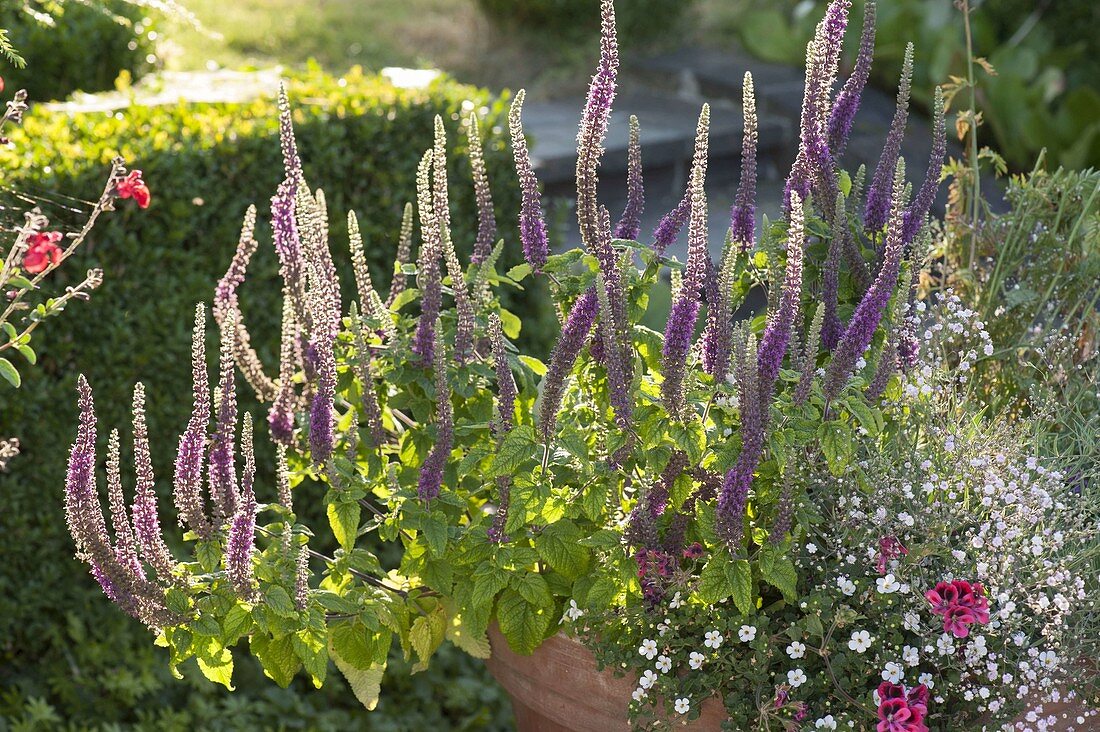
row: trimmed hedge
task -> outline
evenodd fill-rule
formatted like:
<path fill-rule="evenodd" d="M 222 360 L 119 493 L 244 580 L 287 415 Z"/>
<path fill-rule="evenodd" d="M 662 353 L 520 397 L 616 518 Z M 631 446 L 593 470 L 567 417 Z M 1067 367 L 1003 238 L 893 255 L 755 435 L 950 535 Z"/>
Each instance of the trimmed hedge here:
<path fill-rule="evenodd" d="M 155 45 L 149 38 L 150 25 L 143 17 L 147 11 L 135 3 L 118 0 L 103 0 L 90 4 L 78 2 L 46 2 L 31 0 L 24 9 L 24 2 L 0 3 L 0 28 L 8 30 L 12 44 L 28 62 L 25 68 L 17 69 L 4 64 L 3 75 L 9 89 L 26 88 L 32 102 L 64 98 L 76 90 L 91 92 L 111 89 L 120 73 L 126 71 L 134 80 L 153 68 L 148 60 L 155 52 Z M 30 13 L 30 9 L 43 15 L 37 18 Z"/>
<path fill-rule="evenodd" d="M 352 696 L 327 689 L 308 698 L 251 684 L 246 663 L 237 694 L 227 699 L 212 686 L 170 681 L 163 653 L 152 650 L 142 628 L 107 603 L 74 555 L 62 513 L 63 470 L 76 423 L 75 378 L 83 371 L 94 387 L 103 435 L 117 425 L 128 438 L 128 406 L 133 382 L 144 381 L 149 395 L 149 425 L 163 506 L 169 504 L 173 451 L 190 409 L 189 334 L 194 303 L 211 299 L 214 284 L 231 259 L 245 208 L 254 201 L 260 209 L 259 249 L 242 292 L 242 306 L 257 348 L 272 373 L 276 364 L 281 292 L 268 221 L 268 202 L 282 176 L 274 96 L 244 103 L 134 107 L 111 114 L 64 115 L 33 109 L 11 147 L 0 152 L 7 185 L 26 192 L 53 191 L 90 197 L 98 194 L 111 157 L 118 152 L 143 172 L 154 199 L 147 211 L 124 205 L 103 219 L 89 245 L 56 276 L 74 278 L 92 264 L 106 270 L 105 282 L 89 303 L 78 303 L 36 337 L 39 367 L 26 370 L 23 389 L 3 393 L 0 434 L 19 436 L 24 451 L 0 480 L 5 507 L 0 520 L 0 689 L 0 723 L 31 711 L 27 698 L 44 698 L 64 719 L 132 723 L 144 718 L 152 729 L 186 729 L 331 727 L 368 724 Z M 335 232 L 330 242 L 337 262 L 347 263 L 344 223 L 348 207 L 356 209 L 377 283 L 388 285 L 403 206 L 414 194 L 415 171 L 422 151 L 431 145 L 434 115 L 444 116 L 453 153 L 450 173 L 456 244 L 468 251 L 475 237 L 476 211 L 458 120 L 478 108 L 500 230 L 508 242 L 505 267 L 521 259 L 515 231 L 518 191 L 505 137 L 506 99 L 443 78 L 425 90 L 404 90 L 354 69 L 339 81 L 314 70 L 290 79 L 289 90 L 307 182 L 325 188 Z M 455 655 L 427 674 L 446 697 L 438 708 L 430 702 L 432 689 L 389 675 L 399 685 L 370 718 L 371 729 L 396 729 L 385 708 L 399 715 L 417 714 L 416 727 L 500 727 L 508 713 L 495 686 L 488 685 L 479 664 Z M 43 204 L 53 221 L 70 230 L 83 219 Z M 262 418 L 267 410 L 251 401 L 242 382 L 243 408 Z M 249 723 L 215 721 L 226 708 Z M 408 698 L 419 695 L 428 706 L 410 711 Z M 352 297 L 353 277 L 344 271 L 345 298 Z M 557 333 L 556 319 L 546 312 L 547 332 Z M 525 314 L 537 307 L 537 299 L 523 304 Z M 217 353 L 212 331 L 207 353 Z"/>

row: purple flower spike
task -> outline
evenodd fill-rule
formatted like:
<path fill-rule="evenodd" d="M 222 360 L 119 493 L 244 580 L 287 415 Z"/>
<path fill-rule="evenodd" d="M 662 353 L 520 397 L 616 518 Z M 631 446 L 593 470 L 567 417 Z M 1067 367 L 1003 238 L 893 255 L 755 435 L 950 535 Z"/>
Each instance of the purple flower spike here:
<path fill-rule="evenodd" d="M 858 53 L 853 71 L 837 96 L 829 118 L 828 133 L 829 148 L 833 159 L 837 159 L 844 153 L 855 117 L 860 105 L 861 96 L 869 77 L 874 53 L 876 12 L 876 0 L 867 0 L 865 5 L 863 23 Z"/>
<path fill-rule="evenodd" d="M 662 394 L 667 412 L 675 418 L 681 418 L 684 410 L 684 381 L 687 369 L 686 362 L 694 334 L 700 303 L 700 295 L 704 282 L 709 256 L 707 249 L 707 201 L 705 191 L 706 164 L 707 160 L 710 110 L 708 105 L 704 105 L 699 118 L 690 191 L 692 204 L 690 217 L 688 259 L 680 292 L 671 309 L 666 327 L 663 351 L 664 356 Z"/>
<path fill-rule="evenodd" d="M 690 182 L 689 187 L 676 207 L 662 218 L 653 233 L 654 242 L 652 248 L 657 255 L 662 255 L 669 245 L 675 242 L 681 230 L 688 219 L 691 209 Z"/>
<path fill-rule="evenodd" d="M 794 325 L 798 320 L 802 286 L 802 270 L 805 240 L 804 231 L 804 219 L 801 199 L 792 195 L 788 231 L 786 271 L 778 310 L 771 316 L 762 336 L 758 354 L 759 380 L 762 397 L 769 400 L 789 343 Z"/>
<path fill-rule="evenodd" d="M 517 387 L 508 361 L 502 324 L 498 314 L 492 313 L 490 317 L 490 330 L 491 348 L 493 353 L 498 392 L 497 404 L 498 420 L 496 428 L 497 432 L 502 434 L 510 430 L 513 426 Z"/>
<path fill-rule="evenodd" d="M 220 521 L 233 516 L 236 509 L 237 486 L 235 464 L 235 435 L 237 416 L 237 406 L 234 376 L 234 364 L 232 352 L 235 317 L 229 312 L 221 327 L 219 395 L 215 428 L 209 455 L 209 484 L 215 517 Z"/>
<path fill-rule="evenodd" d="M 891 296 L 897 284 L 904 248 L 902 236 L 902 195 L 904 188 L 904 163 L 898 163 L 892 196 L 893 205 L 886 237 L 886 243 L 883 262 L 877 278 L 862 298 L 848 326 L 836 348 L 825 375 L 824 392 L 826 399 L 831 401 L 837 397 L 852 371 L 857 360 L 865 351 L 884 316 Z"/>
<path fill-rule="evenodd" d="M 746 252 L 753 246 L 755 239 L 755 209 L 757 166 L 758 124 L 752 74 L 746 71 L 742 87 L 744 127 L 741 175 L 735 201 L 731 209 L 731 240 L 739 245 L 741 251 Z"/>
<path fill-rule="evenodd" d="M 78 550 L 78 556 L 87 561 L 103 564 L 111 554 L 109 537 L 97 492 L 95 472 L 96 462 L 96 418 L 92 391 L 84 376 L 80 374 L 78 382 L 79 425 L 76 438 L 71 449 L 65 487 L 65 511 L 69 529 Z"/>
<path fill-rule="evenodd" d="M 491 253 L 496 238 L 496 223 L 492 197 L 485 165 L 477 115 L 472 112 L 467 128 L 467 148 L 473 181 L 478 213 L 478 228 L 475 246 L 471 255 L 471 262 L 480 265 Z"/>
<path fill-rule="evenodd" d="M 520 90 L 516 95 L 511 106 L 509 116 L 509 127 L 516 169 L 522 194 L 520 216 L 520 235 L 526 261 L 536 273 L 541 271 L 546 262 L 549 251 L 547 231 L 542 209 L 538 182 L 533 169 L 522 125 L 522 107 L 525 97 L 525 90 Z"/>
<path fill-rule="evenodd" d="M 454 432 L 454 420 L 450 389 L 446 371 L 447 360 L 446 351 L 440 334 L 440 326 L 436 326 L 437 340 L 434 350 L 435 358 L 434 362 L 437 416 L 436 420 L 437 432 L 435 441 L 427 458 L 421 467 L 418 482 L 418 496 L 421 501 L 427 503 L 439 496 L 442 485 L 445 467 L 453 446 Z"/>
<path fill-rule="evenodd" d="M 442 243 L 439 223 L 436 217 L 432 198 L 431 183 L 431 170 L 435 153 L 429 149 L 421 159 L 417 174 L 417 204 L 421 227 L 422 241 L 418 257 L 418 284 L 421 290 L 421 313 L 411 348 L 425 366 L 434 363 L 435 326 L 441 307 L 442 300 L 440 258 L 442 253 Z"/>
<path fill-rule="evenodd" d="M 896 109 L 886 140 L 884 147 L 868 190 L 864 214 L 864 227 L 869 232 L 877 232 L 885 226 L 892 204 L 891 196 L 893 181 L 907 122 L 913 65 L 913 47 L 911 43 L 906 46 L 902 73 L 897 96 Z"/>
<path fill-rule="evenodd" d="M 824 309 L 821 339 L 826 349 L 831 351 L 836 345 L 843 331 L 843 326 L 837 313 L 838 300 L 840 260 L 845 247 L 851 244 L 851 234 L 847 216 L 846 201 L 842 193 L 837 194 L 832 225 L 832 234 L 823 271 L 823 280 L 821 297 Z"/>
<path fill-rule="evenodd" d="M 597 70 L 591 81 L 577 136 L 577 164 L 576 168 L 577 198 L 577 217 L 582 242 L 587 249 L 598 257 L 597 249 L 603 236 L 603 229 L 597 195 L 597 170 L 602 154 L 613 102 L 616 94 L 617 76 L 619 61 L 613 0 L 601 0 L 601 55 Z"/>
<path fill-rule="evenodd" d="M 904 214 L 902 238 L 906 248 L 914 241 L 932 204 L 939 186 L 946 149 L 946 135 L 944 115 L 944 105 L 941 88 L 936 86 L 933 121 L 933 144 L 925 177 L 917 194 Z"/>
<path fill-rule="evenodd" d="M 143 385 L 139 382 L 135 387 L 133 397 L 133 445 L 136 480 L 136 493 L 131 512 L 135 537 L 143 558 L 151 565 L 162 580 L 172 582 L 175 563 L 167 546 L 164 541 L 159 520 L 154 478 L 145 415 L 145 394 Z"/>
<path fill-rule="evenodd" d="M 767 404 L 762 389 L 756 364 L 758 358 L 751 336 L 746 340 L 743 334 L 735 344 L 735 355 L 739 393 L 742 446 L 735 465 L 727 472 L 719 491 L 716 514 L 717 518 L 716 529 L 720 538 L 734 554 L 740 553 L 744 532 L 744 520 L 750 487 L 763 450 L 766 436 L 766 414 Z"/>
<path fill-rule="evenodd" d="M 616 226 L 614 235 L 617 239 L 637 240 L 640 233 L 641 218 L 644 208 L 644 190 L 640 143 L 640 131 L 637 116 L 631 115 L 630 120 L 630 131 L 628 149 L 628 172 L 627 179 L 628 189 L 627 202 L 620 220 Z"/>
<path fill-rule="evenodd" d="M 254 593 L 252 560 L 254 549 L 255 520 L 257 507 L 254 492 L 254 480 L 256 468 L 253 449 L 253 433 L 251 415 L 245 412 L 241 438 L 244 466 L 241 483 L 241 493 L 237 510 L 231 521 L 226 542 L 225 563 L 227 576 L 239 596 L 247 600 Z"/>
<path fill-rule="evenodd" d="M 572 307 L 553 352 L 546 376 L 544 377 L 538 409 L 538 429 L 545 440 L 552 439 L 564 388 L 564 383 L 588 337 L 599 311 L 599 305 L 596 287 L 591 287 L 580 296 Z"/>
<path fill-rule="evenodd" d="M 179 513 L 181 525 L 195 531 L 200 537 L 209 538 L 211 528 L 205 513 L 202 491 L 202 471 L 205 455 L 205 446 L 211 413 L 209 386 L 205 350 L 205 309 L 200 303 L 196 308 L 192 347 L 193 409 L 186 429 L 179 439 L 179 447 L 175 463 L 174 502 Z"/>

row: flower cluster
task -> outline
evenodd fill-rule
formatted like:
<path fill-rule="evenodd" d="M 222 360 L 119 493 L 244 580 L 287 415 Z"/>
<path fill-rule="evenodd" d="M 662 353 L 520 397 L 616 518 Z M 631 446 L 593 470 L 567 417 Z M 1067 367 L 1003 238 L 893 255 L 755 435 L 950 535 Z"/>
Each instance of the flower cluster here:
<path fill-rule="evenodd" d="M 945 633 L 950 633 L 957 638 L 965 638 L 970 634 L 970 626 L 977 624 L 987 625 L 989 621 L 988 599 L 984 596 L 984 589 L 980 583 L 971 584 L 965 580 L 955 580 L 951 582 L 941 581 L 932 589 L 926 591 L 925 596 L 932 606 L 932 613 L 943 617 L 943 628 Z"/>

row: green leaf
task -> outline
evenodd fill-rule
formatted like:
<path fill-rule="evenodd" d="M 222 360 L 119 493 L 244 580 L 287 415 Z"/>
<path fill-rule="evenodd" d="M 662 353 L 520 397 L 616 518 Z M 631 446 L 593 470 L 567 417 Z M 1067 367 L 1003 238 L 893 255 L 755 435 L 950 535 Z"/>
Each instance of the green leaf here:
<path fill-rule="evenodd" d="M 233 660 L 231 652 L 213 639 L 207 649 L 198 655 L 197 660 L 200 671 L 209 680 L 223 685 L 230 691 L 234 690 L 231 680 L 233 671 Z"/>
<path fill-rule="evenodd" d="M 280 586 L 275 585 L 267 589 L 264 594 L 265 604 L 278 615 L 284 617 L 290 617 L 297 614 L 297 610 L 292 600 L 286 590 Z"/>
<path fill-rule="evenodd" d="M 508 573 L 492 564 L 482 564 L 475 571 L 473 576 L 474 580 L 471 595 L 471 602 L 477 606 L 490 606 L 497 594 L 508 585 Z"/>
<path fill-rule="evenodd" d="M 674 421 L 668 425 L 668 432 L 674 443 L 681 450 L 687 455 L 691 464 L 697 463 L 702 457 L 706 447 L 706 435 L 701 421 L 694 419 L 686 423 Z"/>
<path fill-rule="evenodd" d="M 345 661 L 339 654 L 333 652 L 332 657 L 337 667 L 345 677 L 355 696 L 369 712 L 374 710 L 378 703 L 380 692 L 380 684 L 385 672 L 386 663 L 371 666 L 369 669 L 359 669 Z"/>
<path fill-rule="evenodd" d="M 252 626 L 252 618 L 250 612 L 242 604 L 237 603 L 228 611 L 222 621 L 222 638 L 227 646 L 235 644 L 240 638 L 248 633 Z"/>
<path fill-rule="evenodd" d="M 204 572 L 211 572 L 216 571 L 220 563 L 221 555 L 221 550 L 217 541 L 201 541 L 196 545 L 195 552 L 195 556 Z"/>
<path fill-rule="evenodd" d="M 522 324 L 519 318 L 514 314 L 501 308 L 499 311 L 503 333 L 510 339 L 515 339 L 519 336 Z"/>
<path fill-rule="evenodd" d="M 359 620 L 334 623 L 330 628 L 330 650 L 336 653 L 349 664 L 358 669 L 367 669 L 385 659 L 392 638 L 389 630 L 377 634 L 371 631 Z M 383 635 L 385 640 L 380 659 L 377 648 L 383 643 Z"/>
<path fill-rule="evenodd" d="M 797 571 L 791 559 L 780 551 L 767 546 L 760 554 L 759 564 L 762 578 L 767 582 L 780 590 L 787 601 L 792 602 L 797 599 Z"/>
<path fill-rule="evenodd" d="M 845 197 L 849 197 L 852 187 L 852 181 L 850 176 L 847 171 L 842 169 L 839 173 L 838 178 L 838 182 L 839 188 Z"/>
<path fill-rule="evenodd" d="M 10 383 L 14 388 L 19 388 L 21 384 L 21 378 L 15 367 L 5 358 L 0 357 L 0 375 Z"/>
<path fill-rule="evenodd" d="M 518 356 L 519 361 L 525 365 L 537 376 L 541 377 L 546 375 L 547 371 L 547 367 L 540 359 L 526 355 Z"/>
<path fill-rule="evenodd" d="M 516 282 L 520 282 L 526 277 L 531 274 L 532 270 L 531 266 L 527 263 L 521 263 L 509 269 L 506 276 Z"/>
<path fill-rule="evenodd" d="M 487 635 L 483 628 L 479 631 L 472 626 L 480 622 L 470 623 L 465 616 L 457 612 L 454 602 L 445 600 L 444 605 L 446 612 L 446 624 L 445 633 L 447 640 L 474 658 L 485 659 L 491 657 L 491 650 Z"/>
<path fill-rule="evenodd" d="M 726 565 L 726 573 L 732 589 L 732 597 L 737 608 L 745 615 L 751 615 L 755 610 L 753 599 L 752 571 L 748 561 L 744 559 L 737 559 Z"/>
<path fill-rule="evenodd" d="M 509 585 L 531 604 L 542 607 L 549 607 L 553 605 L 553 597 L 545 578 L 534 572 L 528 572 L 522 575 L 513 575 Z"/>
<path fill-rule="evenodd" d="M 24 344 L 15 346 L 16 350 L 32 365 L 36 364 L 37 358 L 35 351 L 28 345 Z"/>
<path fill-rule="evenodd" d="M 605 609 L 611 605 L 618 593 L 618 589 L 613 580 L 607 577 L 601 576 L 594 581 L 583 599 L 586 606 L 594 608 Z"/>
<path fill-rule="evenodd" d="M 729 573 L 727 571 L 728 556 L 721 553 L 715 552 L 700 573 L 697 591 L 700 600 L 708 604 L 715 604 L 728 597 L 734 592 Z"/>
<path fill-rule="evenodd" d="M 409 640 L 419 659 L 418 663 L 413 666 L 413 673 L 427 669 L 431 657 L 444 640 L 445 634 L 445 616 L 441 605 L 437 610 L 427 614 L 417 616 L 413 622 L 409 634 Z"/>
<path fill-rule="evenodd" d="M 497 618 L 500 629 L 514 652 L 524 655 L 530 655 L 543 641 L 551 625 L 550 609 L 531 604 L 518 592 L 508 587 L 502 594 L 497 606 Z"/>
<path fill-rule="evenodd" d="M 437 557 L 442 557 L 445 551 L 448 539 L 448 527 L 445 521 L 445 517 L 441 518 L 441 514 L 434 513 L 422 521 L 421 529 L 428 546 L 432 553 Z"/>
<path fill-rule="evenodd" d="M 281 687 L 286 688 L 302 665 L 300 660 L 294 651 L 290 637 L 284 637 L 277 640 L 265 635 L 255 634 L 250 638 L 250 646 L 252 653 L 260 662 L 263 667 L 265 674 Z"/>
<path fill-rule="evenodd" d="M 174 587 L 169 587 L 165 593 L 165 602 L 168 609 L 172 612 L 181 615 L 186 615 L 190 613 L 191 609 L 191 603 L 189 595 L 181 589 Z"/>
<path fill-rule="evenodd" d="M 517 473 L 525 462 L 534 458 L 538 447 L 533 430 L 529 425 L 520 425 L 509 432 L 499 447 L 486 477 L 493 478 L 504 475 L 511 475 Z"/>
<path fill-rule="evenodd" d="M 310 675 L 315 688 L 321 688 L 327 672 L 328 657 L 327 646 L 324 636 L 320 633 L 310 628 L 305 628 L 291 636 L 291 640 L 295 653 L 302 662 L 306 670 Z"/>
<path fill-rule="evenodd" d="M 588 550 L 580 542 L 583 538 L 583 533 L 572 521 L 562 520 L 548 526 L 537 536 L 534 543 L 541 559 L 556 571 L 570 579 L 576 579 L 588 570 L 590 557 Z"/>
<path fill-rule="evenodd" d="M 867 430 L 870 436 L 874 437 L 881 433 L 884 426 L 884 422 L 881 412 L 876 408 L 867 404 L 861 397 L 857 396 L 846 401 L 844 404 L 858 420 L 861 426 Z"/>
<path fill-rule="evenodd" d="M 349 551 L 354 547 L 358 533 L 361 505 L 356 501 L 335 501 L 328 504 L 327 511 L 329 522 L 335 537 L 340 545 L 345 551 Z"/>

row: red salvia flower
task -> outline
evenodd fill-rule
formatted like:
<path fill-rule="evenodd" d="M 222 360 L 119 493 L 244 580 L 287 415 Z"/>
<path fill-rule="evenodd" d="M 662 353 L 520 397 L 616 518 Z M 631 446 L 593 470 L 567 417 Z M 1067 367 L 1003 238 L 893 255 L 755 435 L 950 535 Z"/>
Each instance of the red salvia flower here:
<path fill-rule="evenodd" d="M 30 244 L 24 256 L 23 266 L 26 271 L 33 274 L 38 274 L 53 266 L 57 265 L 61 260 L 62 250 L 57 244 L 62 238 L 61 232 L 40 232 L 33 234 L 30 238 Z"/>
<path fill-rule="evenodd" d="M 116 192 L 119 198 L 126 199 L 132 197 L 140 208 L 144 209 L 149 206 L 151 199 L 151 194 L 149 189 L 142 179 L 142 172 L 139 170 L 133 170 L 123 179 L 116 184 Z"/>

